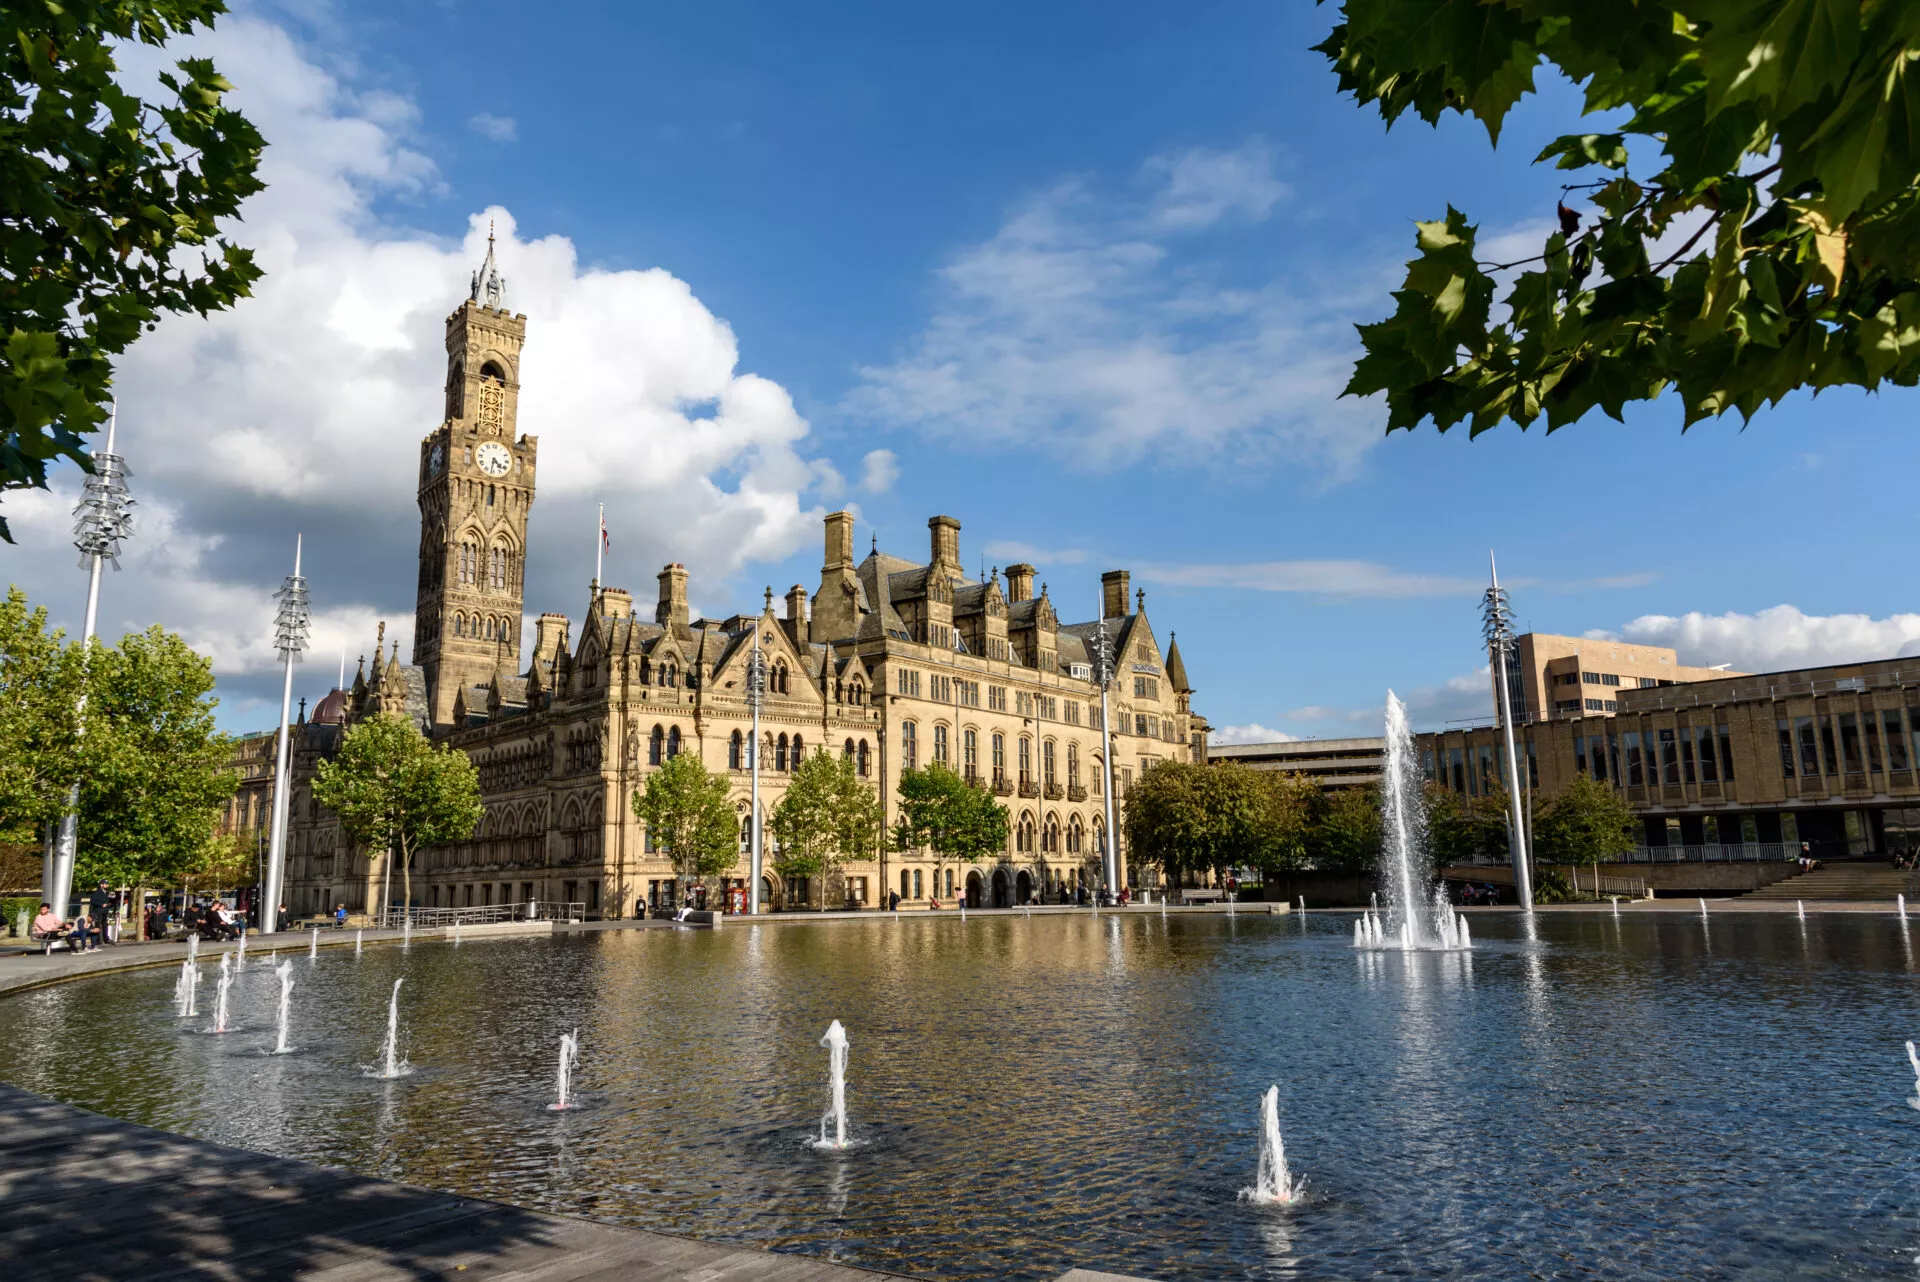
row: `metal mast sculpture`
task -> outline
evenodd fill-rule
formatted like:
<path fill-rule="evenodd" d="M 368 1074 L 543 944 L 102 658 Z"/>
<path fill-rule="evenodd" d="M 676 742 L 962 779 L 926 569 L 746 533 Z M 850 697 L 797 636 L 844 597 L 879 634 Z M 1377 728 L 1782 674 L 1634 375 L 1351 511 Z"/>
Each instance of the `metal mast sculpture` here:
<path fill-rule="evenodd" d="M 748 664 L 746 696 L 752 715 L 751 737 L 748 747 L 751 762 L 749 885 L 749 916 L 761 914 L 762 848 L 760 793 L 760 717 L 766 688 L 766 666 L 760 633 L 763 616 L 754 620 L 753 645 Z M 771 594 L 769 586 L 767 598 L 770 607 Z"/>
<path fill-rule="evenodd" d="M 1498 584 L 1497 567 L 1490 551 L 1490 585 L 1483 597 L 1483 634 L 1489 649 L 1490 661 L 1495 673 L 1498 698 L 1497 716 L 1504 733 L 1504 742 L 1509 771 L 1510 820 L 1512 831 L 1512 851 L 1516 891 L 1522 909 L 1530 911 L 1532 906 L 1531 865 L 1521 803 L 1521 768 L 1512 721 L 1507 663 L 1515 648 L 1509 600 L 1506 592 Z"/>
<path fill-rule="evenodd" d="M 1105 626 L 1105 602 L 1102 598 L 1095 648 L 1096 675 L 1100 683 L 1101 697 L 1101 723 L 1103 742 L 1104 802 L 1105 828 L 1103 846 L 1103 872 L 1107 890 L 1117 896 L 1119 887 L 1118 835 L 1115 826 L 1114 803 L 1114 785 L 1115 775 L 1113 761 L 1117 740 L 1110 721 L 1108 691 L 1113 679 L 1114 657 Z"/>
<path fill-rule="evenodd" d="M 135 505 L 124 481 L 129 474 L 122 459 L 114 450 L 118 406 L 111 410 L 105 449 L 92 453 L 93 471 L 86 479 L 75 512 L 74 545 L 81 554 L 79 565 L 90 573 L 81 643 L 82 653 L 89 658 L 96 629 L 102 565 L 109 562 L 118 573 L 120 543 L 132 534 L 131 508 Z M 43 867 L 43 896 L 63 917 L 71 891 L 77 851 L 77 814 L 79 790 L 77 784 L 69 791 L 68 804 L 46 852 Z M 85 697 L 83 693 L 76 713 L 84 723 Z"/>
<path fill-rule="evenodd" d="M 259 931 L 273 934 L 278 928 L 278 910 L 283 888 L 285 845 L 290 803 L 289 722 L 293 668 L 308 644 L 310 617 L 307 583 L 301 573 L 302 536 L 297 535 L 294 569 L 274 595 L 280 603 L 276 617 L 275 649 L 282 657 L 284 666 L 282 712 L 276 748 L 276 759 L 265 897 L 260 909 Z"/>

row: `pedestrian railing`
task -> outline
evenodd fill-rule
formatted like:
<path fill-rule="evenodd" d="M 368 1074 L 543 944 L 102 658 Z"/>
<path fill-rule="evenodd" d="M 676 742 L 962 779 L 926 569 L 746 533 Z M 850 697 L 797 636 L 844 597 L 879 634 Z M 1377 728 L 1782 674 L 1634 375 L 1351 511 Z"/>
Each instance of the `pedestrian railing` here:
<path fill-rule="evenodd" d="M 1715 844 L 1682 844 L 1659 846 L 1641 845 L 1626 853 L 1615 857 L 1616 862 L 1639 863 L 1738 862 L 1777 862 L 1795 860 L 1799 854 L 1799 846 L 1773 842 L 1769 843 Z"/>
<path fill-rule="evenodd" d="M 383 924 L 391 928 L 409 921 L 413 929 L 429 929 L 525 920 L 576 921 L 584 917 L 585 904 L 542 901 L 528 903 L 457 907 L 415 907 L 405 910 L 395 907 L 388 911 Z"/>

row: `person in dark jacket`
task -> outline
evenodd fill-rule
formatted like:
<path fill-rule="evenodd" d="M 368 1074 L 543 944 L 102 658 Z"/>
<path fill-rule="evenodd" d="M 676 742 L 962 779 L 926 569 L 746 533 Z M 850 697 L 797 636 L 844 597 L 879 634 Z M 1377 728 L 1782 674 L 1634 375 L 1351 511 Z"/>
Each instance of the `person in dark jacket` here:
<path fill-rule="evenodd" d="M 101 943 L 113 943 L 108 927 L 115 905 L 115 897 L 107 881 L 102 880 L 88 898 L 88 907 L 93 926 L 93 931 Z"/>

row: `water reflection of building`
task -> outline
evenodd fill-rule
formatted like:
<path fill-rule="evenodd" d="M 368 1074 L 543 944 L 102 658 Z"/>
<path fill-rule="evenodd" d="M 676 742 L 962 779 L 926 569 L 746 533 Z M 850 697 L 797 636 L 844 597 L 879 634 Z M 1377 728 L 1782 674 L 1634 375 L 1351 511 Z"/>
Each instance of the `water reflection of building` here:
<path fill-rule="evenodd" d="M 1524 726 L 1520 734 L 1537 806 L 1583 775 L 1616 789 L 1642 822 L 1642 842 L 1654 852 L 1694 858 L 1789 855 L 1805 841 L 1823 858 L 1920 851 L 1920 659 L 1906 658 L 1619 690 L 1612 713 L 1561 717 Z M 1490 726 L 1418 736 L 1426 770 L 1441 784 L 1463 795 L 1481 796 L 1507 779 L 1499 733 Z"/>
<path fill-rule="evenodd" d="M 883 851 L 849 865 L 827 885 L 782 881 L 767 858 L 766 897 L 777 904 L 882 904 L 891 889 L 911 904 L 957 896 L 1002 905 L 1096 881 L 1105 835 L 1104 759 L 1112 752 L 1118 791 L 1154 761 L 1197 757 L 1206 733 L 1176 644 L 1162 648 L 1124 569 L 1101 575 L 1101 619 L 1066 623 L 1030 564 L 970 575 L 963 565 L 958 520 L 935 515 L 924 562 L 873 549 L 859 560 L 851 512 L 825 517 L 822 579 L 814 595 L 794 584 L 778 611 L 769 590 L 759 610 L 715 619 L 692 617 L 685 566 L 663 568 L 655 607 L 644 617 L 627 590 L 592 584 L 580 622 L 549 613 L 535 620 L 530 654 L 520 654 L 528 514 L 535 496 L 538 439 L 517 433 L 518 368 L 528 320 L 508 311 L 491 248 L 468 299 L 448 319 L 445 417 L 419 446 L 420 552 L 412 663 L 402 665 L 381 637 L 349 689 L 332 691 L 299 728 L 289 849 L 288 902 L 296 914 L 377 903 L 382 863 L 348 844 L 306 786 L 347 725 L 378 712 L 398 712 L 468 754 L 478 767 L 487 812 L 473 840 L 422 852 L 413 873 L 416 902 L 445 907 L 560 899 L 612 917 L 675 898 L 675 868 L 649 841 L 628 803 L 653 769 L 687 751 L 732 782 L 743 854 L 726 887 L 745 887 L 751 747 L 746 673 L 757 633 L 769 676 L 761 722 L 762 808 L 770 811 L 803 755 L 821 748 L 846 757 L 878 788 L 891 823 L 893 791 L 904 768 L 943 761 L 1004 802 L 1012 830 L 1001 858 L 972 868 Z M 1103 628 L 1115 654 L 1110 727 L 1102 725 L 1095 649 Z"/>

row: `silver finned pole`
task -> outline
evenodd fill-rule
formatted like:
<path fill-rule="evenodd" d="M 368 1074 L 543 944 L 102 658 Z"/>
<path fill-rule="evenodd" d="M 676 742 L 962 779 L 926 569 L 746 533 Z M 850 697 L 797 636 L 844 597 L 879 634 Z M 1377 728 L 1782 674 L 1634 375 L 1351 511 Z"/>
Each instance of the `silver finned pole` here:
<path fill-rule="evenodd" d="M 81 499 L 75 510 L 74 546 L 81 554 L 80 565 L 90 572 L 81 643 L 83 663 L 89 663 L 96 629 L 103 563 L 111 562 L 117 572 L 119 543 L 133 532 L 130 508 L 135 505 L 124 482 L 128 472 L 114 448 L 117 427 L 117 402 L 111 407 L 105 450 L 92 453 L 94 469 L 84 482 Z M 45 852 L 43 864 L 43 897 L 63 918 L 70 897 L 77 856 L 77 814 L 80 788 L 76 785 L 69 790 L 66 808 Z M 86 698 L 83 692 L 75 712 L 83 734 Z"/>
<path fill-rule="evenodd" d="M 278 930 L 278 908 L 283 892 L 285 842 L 290 802 L 290 717 L 293 668 L 307 644 L 309 617 L 306 582 L 301 573 L 303 536 L 297 534 L 294 571 L 275 595 L 281 602 L 276 620 L 276 649 L 282 654 L 284 666 L 282 710 L 277 741 L 269 846 L 264 900 L 259 915 L 259 933 L 271 934 Z"/>
<path fill-rule="evenodd" d="M 1110 719 L 1108 695 L 1113 676 L 1113 656 L 1105 625 L 1105 602 L 1102 598 L 1096 648 L 1097 676 L 1100 682 L 1103 747 L 1105 833 L 1103 845 L 1103 874 L 1109 891 L 1117 896 L 1119 887 L 1118 833 L 1115 825 L 1114 786 L 1116 776 L 1113 758 L 1118 744 Z"/>
<path fill-rule="evenodd" d="M 749 835 L 749 915 L 757 917 L 762 911 L 762 846 L 760 792 L 760 717 L 765 685 L 765 660 L 760 645 L 760 630 L 764 616 L 754 621 L 753 645 L 747 676 L 747 696 L 752 715 L 752 727 L 749 748 L 751 769 Z"/>
<path fill-rule="evenodd" d="M 1517 896 L 1523 910 L 1530 911 L 1533 905 L 1530 861 L 1525 823 L 1521 807 L 1522 765 L 1517 755 L 1510 699 L 1507 661 L 1514 648 L 1510 609 L 1506 593 L 1499 587 L 1493 555 L 1490 551 L 1490 586 L 1485 595 L 1483 606 L 1483 628 L 1495 674 L 1498 700 L 1497 716 L 1504 733 L 1504 743 L 1509 772 L 1510 821 L 1512 830 L 1512 858 Z"/>

